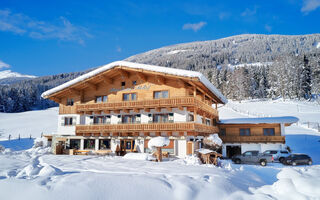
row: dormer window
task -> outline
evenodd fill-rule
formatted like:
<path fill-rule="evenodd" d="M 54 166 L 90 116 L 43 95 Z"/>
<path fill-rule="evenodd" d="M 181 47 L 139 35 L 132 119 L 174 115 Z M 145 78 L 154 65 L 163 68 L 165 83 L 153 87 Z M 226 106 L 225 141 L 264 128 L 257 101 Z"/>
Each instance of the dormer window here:
<path fill-rule="evenodd" d="M 98 103 L 107 102 L 108 100 L 108 96 L 97 96 L 96 99 L 96 103 Z"/>

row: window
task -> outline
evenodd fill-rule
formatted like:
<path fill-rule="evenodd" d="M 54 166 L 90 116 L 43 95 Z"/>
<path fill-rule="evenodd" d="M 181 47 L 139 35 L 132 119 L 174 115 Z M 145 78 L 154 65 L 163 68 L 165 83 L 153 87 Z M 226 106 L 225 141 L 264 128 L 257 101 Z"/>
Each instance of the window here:
<path fill-rule="evenodd" d="M 206 125 L 210 126 L 211 122 L 211 120 L 210 119 L 206 119 Z"/>
<path fill-rule="evenodd" d="M 76 121 L 76 118 L 74 117 L 64 117 L 62 125 L 66 126 L 70 126 L 75 125 Z"/>
<path fill-rule="evenodd" d="M 220 129 L 220 134 L 221 136 L 225 136 L 226 134 L 226 130 L 227 129 L 224 128 Z"/>
<path fill-rule="evenodd" d="M 78 149 L 76 150 L 80 149 L 80 139 L 70 139 L 70 149 Z"/>
<path fill-rule="evenodd" d="M 73 99 L 69 99 L 68 97 L 67 102 L 67 106 L 73 106 L 74 104 L 74 100 Z"/>
<path fill-rule="evenodd" d="M 138 115 L 122 115 L 122 119 L 121 122 L 124 123 L 140 123 L 141 119 L 140 121 L 141 117 L 141 114 L 136 114 Z"/>
<path fill-rule="evenodd" d="M 125 93 L 127 94 L 123 94 L 123 101 L 132 101 L 137 100 L 137 94 L 135 93 Z"/>
<path fill-rule="evenodd" d="M 102 98 L 103 97 L 99 96 L 97 97 L 96 98 L 96 103 L 101 103 L 102 102 Z"/>
<path fill-rule="evenodd" d="M 274 136 L 275 135 L 275 131 L 274 128 L 263 128 L 263 134 L 266 136 Z"/>
<path fill-rule="evenodd" d="M 94 116 L 93 120 L 94 118 L 93 123 L 96 124 L 105 124 L 106 122 L 106 117 L 104 116 Z"/>
<path fill-rule="evenodd" d="M 171 114 L 173 115 L 173 113 L 168 114 L 154 114 L 153 117 L 153 122 L 156 123 L 168 123 L 170 120 L 170 122 L 173 121 L 172 116 L 171 118 Z"/>
<path fill-rule="evenodd" d="M 194 115 L 193 114 L 189 114 L 188 117 L 188 121 L 190 122 L 194 121 Z"/>
<path fill-rule="evenodd" d="M 132 86 L 135 86 L 137 83 L 137 81 L 132 81 Z"/>
<path fill-rule="evenodd" d="M 125 86 L 125 82 L 121 82 L 121 86 L 124 87 Z"/>
<path fill-rule="evenodd" d="M 108 96 L 97 96 L 96 99 L 96 103 L 107 102 L 108 100 Z"/>
<path fill-rule="evenodd" d="M 166 89 L 166 91 L 155 91 L 154 94 L 154 99 L 167 98 L 169 97 L 169 93 Z"/>
<path fill-rule="evenodd" d="M 95 140 L 93 139 L 85 139 L 84 142 L 84 149 L 95 149 Z"/>
<path fill-rule="evenodd" d="M 240 131 L 240 136 L 250 136 L 250 128 L 241 128 Z"/>
<path fill-rule="evenodd" d="M 110 149 L 110 139 L 103 139 L 99 140 L 99 149 L 101 150 Z"/>

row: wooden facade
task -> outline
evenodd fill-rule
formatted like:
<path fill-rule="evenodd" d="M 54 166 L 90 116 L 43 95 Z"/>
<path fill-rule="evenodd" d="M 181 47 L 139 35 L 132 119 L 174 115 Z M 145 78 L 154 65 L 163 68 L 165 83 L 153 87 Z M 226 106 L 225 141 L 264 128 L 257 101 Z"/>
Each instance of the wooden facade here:
<path fill-rule="evenodd" d="M 150 113 L 152 109 L 155 112 L 159 112 L 164 109 L 169 112 L 174 109 L 185 110 L 193 115 L 193 122 L 150 123 L 146 124 L 142 123 L 134 124 L 76 124 L 75 134 L 78 136 L 134 136 L 141 132 L 146 136 L 151 132 L 167 132 L 169 137 L 172 132 L 180 132 L 185 133 L 189 136 L 205 135 L 220 132 L 217 125 L 218 115 L 217 106 L 212 107 L 212 103 L 216 105 L 222 101 L 217 97 L 200 82 L 198 78 L 190 77 L 186 77 L 130 68 L 122 66 L 118 66 L 75 84 L 46 97 L 59 103 L 59 114 L 62 115 L 74 114 L 82 116 L 83 115 L 115 114 L 124 113 Z M 155 98 L 155 92 L 160 92 L 167 91 L 167 96 L 163 98 Z M 107 100 L 104 102 L 97 102 L 97 97 L 102 97 L 106 96 Z M 134 99 L 125 100 L 123 95 L 130 95 L 134 94 Z M 196 121 L 199 116 L 204 120 L 202 122 Z M 206 123 L 206 119 L 210 120 L 210 124 Z"/>
<path fill-rule="evenodd" d="M 220 124 L 219 127 L 221 131 L 220 130 L 219 136 L 223 141 L 225 143 L 285 143 L 285 136 L 282 136 L 281 131 L 281 127 L 280 123 L 276 124 Z M 264 135 L 264 129 L 273 129 L 274 131 L 274 135 Z M 240 129 L 247 129 L 251 130 L 249 135 L 241 135 L 240 133 Z"/>

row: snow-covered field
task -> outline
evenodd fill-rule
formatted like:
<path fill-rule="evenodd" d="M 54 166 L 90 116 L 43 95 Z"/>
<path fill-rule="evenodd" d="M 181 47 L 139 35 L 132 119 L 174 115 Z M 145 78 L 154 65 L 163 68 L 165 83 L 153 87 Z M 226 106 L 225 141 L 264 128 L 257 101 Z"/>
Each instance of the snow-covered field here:
<path fill-rule="evenodd" d="M 320 199 L 320 133 L 314 130 L 295 125 L 286 129 L 287 134 L 287 144 L 295 151 L 310 154 L 314 161 L 314 165 L 293 167 L 275 163 L 269 164 L 266 168 L 254 165 L 236 165 L 228 161 L 223 161 L 221 167 L 216 167 L 208 165 L 199 165 L 195 158 L 165 160 L 164 162 L 159 163 L 143 160 L 134 160 L 121 157 L 103 156 L 78 156 L 54 155 L 47 153 L 47 149 L 41 147 L 28 149 L 32 146 L 33 140 L 28 139 L 8 141 L 0 141 L 0 144 L 8 148 L 13 147 L 14 151 L 6 150 L 0 154 L 0 199 L 10 200 L 23 199 L 114 199 L 248 199 Z M 57 108 L 44 111 L 35 111 L 17 114 L 0 114 L 0 127 L 6 137 L 10 132 L 15 138 L 17 133 L 24 134 L 24 130 L 40 133 L 54 132 L 57 122 Z M 278 102 L 272 103 L 266 111 L 262 110 L 266 102 L 257 105 L 247 102 L 243 109 L 252 109 L 257 112 L 267 112 L 274 110 L 271 114 L 277 117 Z M 249 116 L 234 111 L 229 107 L 224 107 L 219 110 L 221 119 Z M 287 109 L 283 108 L 282 115 L 291 115 L 299 117 L 299 112 L 292 113 L 289 105 Z M 17 121 L 22 124 L 16 129 Z M 317 105 L 311 110 L 316 111 Z"/>

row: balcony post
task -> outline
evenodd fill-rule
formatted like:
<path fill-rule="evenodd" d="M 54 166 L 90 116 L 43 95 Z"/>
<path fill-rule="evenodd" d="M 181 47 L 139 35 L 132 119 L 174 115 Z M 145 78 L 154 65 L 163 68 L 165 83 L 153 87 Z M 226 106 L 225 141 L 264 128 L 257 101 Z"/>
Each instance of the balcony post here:
<path fill-rule="evenodd" d="M 80 150 L 84 150 L 84 139 L 80 139 Z"/>

